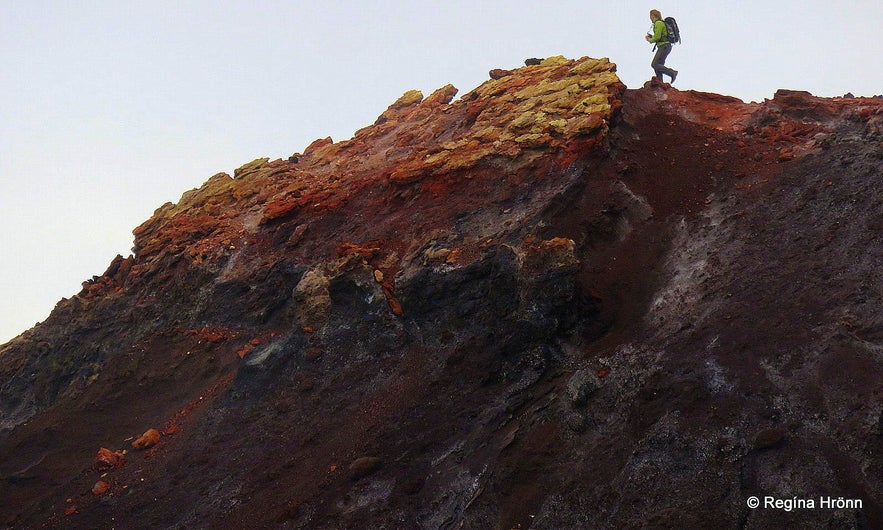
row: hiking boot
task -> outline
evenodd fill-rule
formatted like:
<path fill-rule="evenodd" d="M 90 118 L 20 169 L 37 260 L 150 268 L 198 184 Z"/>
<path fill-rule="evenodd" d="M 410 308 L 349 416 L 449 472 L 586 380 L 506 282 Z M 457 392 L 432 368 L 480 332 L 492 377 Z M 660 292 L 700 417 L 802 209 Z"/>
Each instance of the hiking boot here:
<path fill-rule="evenodd" d="M 678 74 L 678 71 L 674 70 L 673 69 L 673 74 L 671 75 L 671 79 L 670 84 L 673 84 Z"/>

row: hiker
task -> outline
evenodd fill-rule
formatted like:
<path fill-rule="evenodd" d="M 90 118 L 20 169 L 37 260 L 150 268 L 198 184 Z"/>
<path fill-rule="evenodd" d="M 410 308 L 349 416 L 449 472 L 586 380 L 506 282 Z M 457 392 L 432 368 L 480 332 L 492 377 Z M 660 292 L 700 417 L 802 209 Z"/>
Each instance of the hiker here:
<path fill-rule="evenodd" d="M 651 66 L 660 82 L 664 82 L 663 74 L 671 77 L 671 84 L 675 81 L 678 71 L 665 66 L 666 59 L 672 49 L 672 45 L 669 39 L 668 30 L 659 10 L 654 9 L 650 11 L 650 18 L 653 24 L 653 31 L 652 36 L 649 32 L 645 37 L 647 41 L 655 44 L 656 52 L 652 61 Z"/>

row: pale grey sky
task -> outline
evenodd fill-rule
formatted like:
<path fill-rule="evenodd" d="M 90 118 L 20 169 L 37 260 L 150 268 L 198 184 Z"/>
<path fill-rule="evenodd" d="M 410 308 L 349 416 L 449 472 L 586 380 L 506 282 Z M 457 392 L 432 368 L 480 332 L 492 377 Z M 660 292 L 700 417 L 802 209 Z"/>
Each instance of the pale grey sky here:
<path fill-rule="evenodd" d="M 676 87 L 734 95 L 747 101 L 771 97 L 777 88 L 803 89 L 824 96 L 883 94 L 883 2 L 875 1 L 635 1 L 449 1 L 319 2 L 248 0 L 108 1 L 0 0 L 0 249 L 0 344 L 45 318 L 58 300 L 77 293 L 83 280 L 102 273 L 116 254 L 129 255 L 133 230 L 167 200 L 176 202 L 182 194 L 221 170 L 228 172 L 257 157 L 286 158 L 319 137 L 350 138 L 354 131 L 369 124 L 407 89 L 421 89 L 426 94 L 450 82 L 464 94 L 486 80 L 488 69 L 521 67 L 525 58 L 556 55 L 606 57 L 617 63 L 624 84 L 635 89 L 650 77 L 651 47 L 643 40 L 652 7 L 678 19 L 685 41 L 673 51 L 667 63 L 680 71 Z"/>

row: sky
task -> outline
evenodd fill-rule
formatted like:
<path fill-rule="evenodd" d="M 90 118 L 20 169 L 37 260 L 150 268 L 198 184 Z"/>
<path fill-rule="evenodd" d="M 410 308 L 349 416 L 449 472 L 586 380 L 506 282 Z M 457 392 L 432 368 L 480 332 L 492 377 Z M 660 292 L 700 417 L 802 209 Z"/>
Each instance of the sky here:
<path fill-rule="evenodd" d="M 728 94 L 749 101 L 761 101 L 782 88 L 806 90 L 821 96 L 883 94 L 883 3 L 879 1 L 745 0 L 738 2 L 680 1 L 416 1 L 180 0 L 174 1 L 0 0 L 0 345 L 46 318 L 59 299 L 77 294 L 83 281 L 104 272 L 115 255 L 130 256 L 134 229 L 165 202 L 174 201 L 218 172 L 229 172 L 258 157 L 286 158 L 318 138 L 350 139 L 355 131 L 370 124 L 405 91 L 418 88 L 426 95 L 450 82 L 465 94 L 487 80 L 489 69 L 521 67 L 525 58 L 563 55 L 569 58 L 608 57 L 617 64 L 619 77 L 630 88 L 639 88 L 650 76 L 651 46 L 642 39 L 650 27 L 649 9 L 656 8 L 678 20 L 684 42 L 674 47 L 667 64 L 680 72 L 675 88 Z"/>

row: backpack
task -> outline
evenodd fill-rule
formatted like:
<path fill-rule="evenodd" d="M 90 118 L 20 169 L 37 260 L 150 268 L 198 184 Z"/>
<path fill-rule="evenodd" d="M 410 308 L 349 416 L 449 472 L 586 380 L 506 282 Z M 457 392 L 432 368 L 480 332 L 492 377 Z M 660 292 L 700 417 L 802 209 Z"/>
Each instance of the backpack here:
<path fill-rule="evenodd" d="M 673 17 L 666 17 L 664 20 L 666 27 L 668 35 L 668 39 L 671 44 L 681 43 L 681 38 L 677 22 Z"/>

